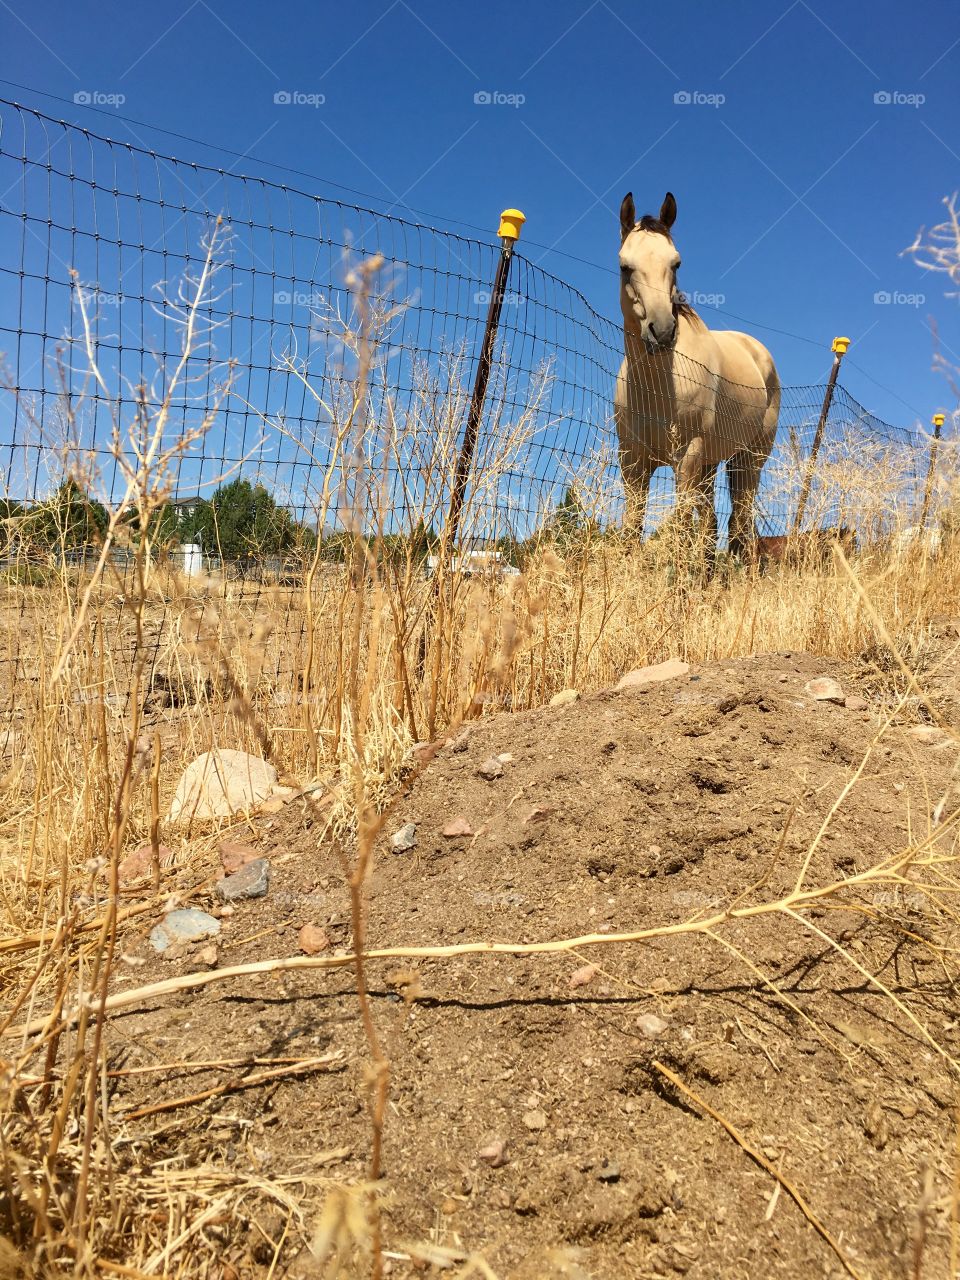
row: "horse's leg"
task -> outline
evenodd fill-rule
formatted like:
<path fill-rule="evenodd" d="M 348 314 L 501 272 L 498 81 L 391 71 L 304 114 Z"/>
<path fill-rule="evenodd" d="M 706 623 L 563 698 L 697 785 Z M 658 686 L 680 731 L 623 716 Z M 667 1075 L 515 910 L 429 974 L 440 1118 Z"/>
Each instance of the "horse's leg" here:
<path fill-rule="evenodd" d="M 676 513 L 676 525 L 679 545 L 687 544 L 685 549 L 689 555 L 693 551 L 694 533 L 693 516 L 702 504 L 703 490 L 712 469 L 705 466 L 704 459 L 703 438 L 698 436 L 689 442 L 676 468 L 675 476 L 677 496 Z"/>
<path fill-rule="evenodd" d="M 712 577 L 715 568 L 718 533 L 715 499 L 715 479 L 719 464 L 704 466 L 700 482 L 697 486 L 694 499 L 698 518 L 698 544 L 704 559 L 708 577 Z"/>
<path fill-rule="evenodd" d="M 764 460 L 756 451 L 748 449 L 735 454 L 728 460 L 727 471 L 731 502 L 731 512 L 729 530 L 729 549 L 732 556 L 748 564 L 752 559 L 756 541 L 755 518 L 755 501 Z"/>
<path fill-rule="evenodd" d="M 626 505 L 624 524 L 624 531 L 635 536 L 642 540 L 649 489 L 653 468 L 649 459 L 645 459 L 641 462 L 621 463 L 625 489 Z"/>

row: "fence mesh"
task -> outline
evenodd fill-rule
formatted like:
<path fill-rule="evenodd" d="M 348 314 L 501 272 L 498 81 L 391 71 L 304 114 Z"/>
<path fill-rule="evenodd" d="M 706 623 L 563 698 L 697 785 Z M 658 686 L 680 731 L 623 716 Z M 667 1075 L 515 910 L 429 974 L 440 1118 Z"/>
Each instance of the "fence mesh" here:
<path fill-rule="evenodd" d="M 0 397 L 0 480 L 17 515 L 42 506 L 64 481 L 65 451 L 88 467 L 90 493 L 109 503 L 122 492 L 125 445 L 112 434 L 163 405 L 184 352 L 185 318 L 212 239 L 216 272 L 197 310 L 194 339 L 167 407 L 166 439 L 196 433 L 191 448 L 172 457 L 170 529 L 207 570 L 222 556 L 242 567 L 255 549 L 283 586 L 285 553 L 307 535 L 332 538 L 357 513 L 390 537 L 442 526 L 500 247 L 287 186 L 161 155 L 0 99 L 0 340 L 10 392 Z M 492 380 L 470 479 L 474 501 L 461 538 L 519 546 L 574 499 L 602 528 L 623 519 L 624 493 L 612 405 L 624 348 L 623 324 L 598 315 L 579 292 L 516 253 L 498 331 Z M 880 488 L 906 495 L 921 485 L 928 455 L 921 437 L 878 420 L 838 386 L 831 406 L 808 507 L 808 523 L 883 526 L 883 502 L 866 511 L 845 510 L 851 469 L 887 476 Z M 823 399 L 824 386 L 784 387 L 776 441 L 762 476 L 757 507 L 759 531 L 778 535 L 789 528 Z M 374 356 L 361 433 L 338 443 L 360 357 L 355 279 L 377 254 L 383 261 L 372 282 Z M 219 487 L 239 479 L 258 485 L 229 546 L 198 517 Z M 672 471 L 662 465 L 654 475 L 646 528 L 658 524 L 673 503 Z M 712 375 L 690 363 L 681 372 L 690 397 L 697 397 Z M 728 385 L 722 397 L 735 428 L 747 391 Z M 730 514 L 722 470 L 715 491 L 722 530 Z M 71 554 L 82 564 L 87 552 L 82 522 Z M 357 496 L 358 449 L 371 483 Z"/>

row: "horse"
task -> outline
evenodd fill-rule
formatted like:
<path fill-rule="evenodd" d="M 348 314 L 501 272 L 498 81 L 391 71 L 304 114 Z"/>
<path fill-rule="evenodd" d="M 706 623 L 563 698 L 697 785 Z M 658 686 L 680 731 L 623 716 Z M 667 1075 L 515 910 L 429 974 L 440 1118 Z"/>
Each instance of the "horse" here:
<path fill-rule="evenodd" d="M 638 221 L 632 193 L 626 194 L 621 205 L 620 298 L 624 322 L 625 354 L 616 383 L 614 413 L 626 499 L 625 529 L 642 536 L 651 475 L 662 464 L 673 467 L 678 497 L 677 519 L 691 528 L 696 511 L 711 562 L 716 550 L 717 526 L 712 487 L 719 463 L 726 462 L 731 502 L 729 550 L 738 559 L 749 560 L 755 536 L 754 507 L 761 471 L 773 448 L 780 406 L 781 384 L 770 352 L 752 336 L 734 331 L 711 331 L 678 290 L 677 273 L 681 260 L 671 233 L 678 211 L 674 195 L 667 192 L 658 217 L 646 215 Z"/>

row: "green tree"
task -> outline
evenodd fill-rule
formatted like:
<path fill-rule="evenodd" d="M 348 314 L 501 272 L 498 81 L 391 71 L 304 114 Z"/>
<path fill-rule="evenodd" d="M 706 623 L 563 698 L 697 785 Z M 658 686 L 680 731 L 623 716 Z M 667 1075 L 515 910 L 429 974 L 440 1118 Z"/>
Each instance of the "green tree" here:
<path fill-rule="evenodd" d="M 22 531 L 26 539 L 48 547 L 60 546 L 71 548 L 100 542 L 108 526 L 108 516 L 105 506 L 91 498 L 72 477 L 63 481 L 56 491 L 49 499 L 28 511 L 24 517 Z"/>
<path fill-rule="evenodd" d="M 184 517 L 178 532 L 182 543 L 199 541 L 207 552 L 219 551 L 225 558 L 276 554 L 297 545 L 299 528 L 288 510 L 279 504 L 262 484 L 239 478 L 217 489 L 209 501 L 200 499 L 189 516 Z"/>

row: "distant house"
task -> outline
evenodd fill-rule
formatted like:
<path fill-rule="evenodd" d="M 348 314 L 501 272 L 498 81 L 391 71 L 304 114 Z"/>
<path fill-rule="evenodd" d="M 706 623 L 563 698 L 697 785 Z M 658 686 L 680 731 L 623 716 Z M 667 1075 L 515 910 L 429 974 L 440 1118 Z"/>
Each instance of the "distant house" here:
<path fill-rule="evenodd" d="M 203 500 L 200 495 L 191 495 L 187 496 L 175 496 L 169 499 L 168 506 L 173 508 L 180 520 L 191 517 L 195 512 Z"/>

